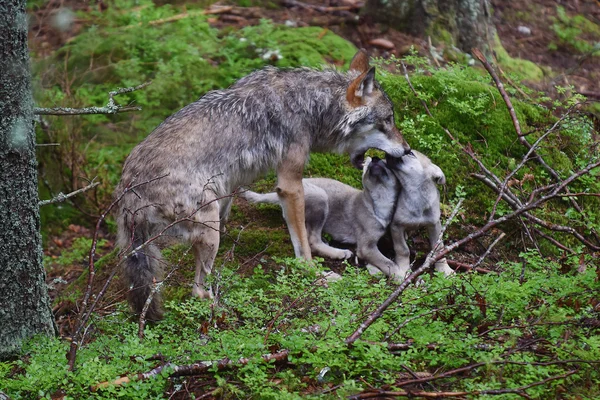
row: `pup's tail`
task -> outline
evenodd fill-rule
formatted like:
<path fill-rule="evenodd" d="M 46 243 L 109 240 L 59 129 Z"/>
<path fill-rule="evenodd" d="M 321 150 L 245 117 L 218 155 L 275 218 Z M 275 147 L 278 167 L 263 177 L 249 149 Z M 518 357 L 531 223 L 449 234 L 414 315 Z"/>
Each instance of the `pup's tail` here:
<path fill-rule="evenodd" d="M 260 194 L 246 189 L 242 188 L 239 195 L 243 198 L 252 203 L 260 203 L 277 204 L 281 204 L 277 193 L 273 192 L 264 194 Z"/>
<path fill-rule="evenodd" d="M 149 243 L 141 249 L 136 251 L 136 249 L 148 240 L 148 235 L 139 233 L 140 229 L 136 229 L 131 246 L 127 249 L 127 253 L 134 251 L 126 260 L 123 267 L 124 276 L 128 289 L 128 299 L 131 307 L 136 314 L 141 314 L 155 284 L 159 282 L 163 279 L 163 272 L 161 266 L 161 261 L 162 257 L 159 249 L 153 243 Z M 163 314 L 161 297 L 158 291 L 155 291 L 148 309 L 146 313 L 146 320 L 152 321 L 162 319 Z"/>

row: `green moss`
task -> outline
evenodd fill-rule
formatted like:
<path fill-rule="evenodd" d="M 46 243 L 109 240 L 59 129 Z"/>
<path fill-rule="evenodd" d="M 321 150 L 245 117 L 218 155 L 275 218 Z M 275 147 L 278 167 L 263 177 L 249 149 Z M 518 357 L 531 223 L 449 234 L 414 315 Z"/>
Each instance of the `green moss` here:
<path fill-rule="evenodd" d="M 494 47 L 493 49 L 496 54 L 496 58 L 502 67 L 506 72 L 515 73 L 523 79 L 533 82 L 541 81 L 544 77 L 545 74 L 543 69 L 531 61 L 511 57 L 501 43 L 497 35 L 496 34 L 494 41 Z"/>

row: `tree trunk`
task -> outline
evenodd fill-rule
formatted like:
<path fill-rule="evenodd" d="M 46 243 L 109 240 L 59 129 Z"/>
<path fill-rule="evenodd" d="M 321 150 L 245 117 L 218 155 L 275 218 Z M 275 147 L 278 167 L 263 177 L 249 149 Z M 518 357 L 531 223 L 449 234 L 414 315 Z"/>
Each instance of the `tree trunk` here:
<path fill-rule="evenodd" d="M 33 120 L 33 106 L 27 42 L 27 18 L 24 0 L 10 1 L 0 0 L 0 87 L 0 360 L 17 352 L 23 340 L 39 333 L 50 335 L 54 333 L 53 319 L 50 308 L 42 259 L 37 183 L 37 164 L 35 154 L 35 138 Z"/>
<path fill-rule="evenodd" d="M 489 0 L 367 0 L 363 12 L 378 22 L 384 23 L 395 29 L 420 37 L 430 36 L 435 44 L 442 43 L 454 45 L 465 52 L 470 53 L 472 48 L 477 47 L 486 53 L 489 51 L 489 46 L 494 46 L 495 30 L 491 18 L 491 5 Z"/>

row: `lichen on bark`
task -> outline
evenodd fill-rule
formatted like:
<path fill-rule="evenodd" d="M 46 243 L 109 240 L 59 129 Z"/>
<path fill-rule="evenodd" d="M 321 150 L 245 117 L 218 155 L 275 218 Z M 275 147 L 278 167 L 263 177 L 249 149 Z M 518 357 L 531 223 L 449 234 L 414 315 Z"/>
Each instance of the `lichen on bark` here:
<path fill-rule="evenodd" d="M 35 154 L 35 140 L 33 126 L 33 105 L 27 43 L 27 21 L 24 1 L 10 1 L 0 0 L 0 66 L 0 143 L 0 227 L 0 313 L 0 360 L 13 355 L 20 347 L 23 341 L 36 334 L 54 334 L 54 328 L 45 279 L 42 257 L 37 185 L 37 164 Z"/>

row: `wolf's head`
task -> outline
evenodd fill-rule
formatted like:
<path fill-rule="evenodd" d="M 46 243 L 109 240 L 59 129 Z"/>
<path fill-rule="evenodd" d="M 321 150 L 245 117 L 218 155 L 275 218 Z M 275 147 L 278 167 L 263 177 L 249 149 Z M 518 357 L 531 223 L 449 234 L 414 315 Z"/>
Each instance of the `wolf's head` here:
<path fill-rule="evenodd" d="M 400 188 L 399 184 L 392 171 L 386 164 L 386 162 L 376 157 L 371 158 L 367 157 L 364 163 L 362 180 L 363 186 L 363 190 L 369 193 L 370 197 L 374 199 L 375 203 L 381 203 L 393 205 L 395 202 L 395 198 Z"/>
<path fill-rule="evenodd" d="M 400 158 L 394 157 L 390 155 L 386 155 L 386 162 L 388 166 L 393 172 L 399 181 L 402 187 L 421 187 L 422 183 L 432 182 L 438 185 L 442 185 L 446 182 L 444 173 L 438 166 L 431 162 L 429 158 L 423 154 L 414 150 L 409 154 Z"/>
<path fill-rule="evenodd" d="M 360 50 L 352 60 L 348 74 L 353 77 L 346 91 L 346 97 L 348 113 L 341 123 L 341 128 L 349 138 L 346 150 L 350 154 L 352 163 L 356 168 L 361 168 L 364 162 L 364 153 L 371 148 L 376 148 L 384 151 L 395 157 L 401 157 L 410 152 L 410 147 L 395 125 L 393 106 L 392 102 L 380 86 L 375 80 L 375 67 L 370 67 L 368 56 Z"/>

